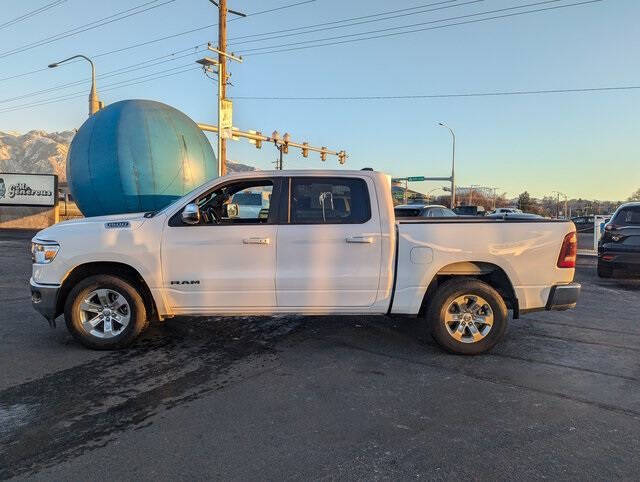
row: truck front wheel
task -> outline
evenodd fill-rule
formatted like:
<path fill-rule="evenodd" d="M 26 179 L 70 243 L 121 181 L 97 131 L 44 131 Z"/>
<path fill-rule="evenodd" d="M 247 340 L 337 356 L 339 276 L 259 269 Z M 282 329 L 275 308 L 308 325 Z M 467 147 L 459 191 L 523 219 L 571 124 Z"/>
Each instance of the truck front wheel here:
<path fill-rule="evenodd" d="M 77 341 L 90 349 L 106 350 L 122 348 L 132 343 L 148 324 L 144 301 L 138 292 L 129 281 L 112 275 L 95 275 L 82 280 L 70 291 L 65 303 L 65 317 L 67 328 Z"/>
<path fill-rule="evenodd" d="M 473 278 L 452 278 L 439 287 L 429 305 L 426 315 L 429 328 L 434 339 L 444 348 L 453 353 L 467 355 L 474 355 L 486 352 L 492 348 L 503 336 L 507 327 L 508 311 L 505 303 L 500 294 L 488 284 Z"/>

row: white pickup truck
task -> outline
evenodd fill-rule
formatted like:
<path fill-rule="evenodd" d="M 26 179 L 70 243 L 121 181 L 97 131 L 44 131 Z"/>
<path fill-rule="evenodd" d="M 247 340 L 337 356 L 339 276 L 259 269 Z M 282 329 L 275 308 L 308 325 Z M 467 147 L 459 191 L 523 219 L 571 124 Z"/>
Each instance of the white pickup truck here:
<path fill-rule="evenodd" d="M 504 335 L 510 309 L 516 318 L 529 311 L 574 308 L 581 286 L 573 281 L 577 247 L 573 223 L 541 219 L 427 218 L 395 221 L 389 176 L 369 170 L 355 171 L 246 171 L 212 180 L 158 212 L 87 218 L 57 224 L 40 232 L 32 239 L 33 272 L 30 280 L 33 306 L 53 325 L 57 316 L 64 313 L 68 330 L 85 346 L 96 349 L 113 349 L 129 345 L 152 321 L 180 315 L 264 315 L 283 313 L 323 315 L 416 315 L 442 347 L 459 354 L 477 354 L 487 351 Z M 263 209 L 243 212 L 232 202 L 237 193 L 259 193 L 265 201 Z"/>

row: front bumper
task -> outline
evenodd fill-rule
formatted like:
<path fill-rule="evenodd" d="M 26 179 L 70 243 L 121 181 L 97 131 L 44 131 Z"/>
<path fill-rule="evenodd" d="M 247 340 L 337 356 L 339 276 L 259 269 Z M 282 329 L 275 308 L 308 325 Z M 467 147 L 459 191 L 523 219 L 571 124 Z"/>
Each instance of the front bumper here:
<path fill-rule="evenodd" d="M 549 296 L 546 306 L 545 305 L 546 310 L 558 310 L 560 311 L 570 309 L 575 307 L 577 303 L 581 290 L 581 285 L 578 283 L 570 283 L 565 285 L 557 285 L 552 287 Z"/>
<path fill-rule="evenodd" d="M 35 310 L 44 316 L 51 325 L 54 325 L 54 319 L 58 316 L 57 307 L 58 295 L 60 287 L 59 285 L 44 285 L 36 283 L 31 279 L 30 283 L 32 304 Z"/>

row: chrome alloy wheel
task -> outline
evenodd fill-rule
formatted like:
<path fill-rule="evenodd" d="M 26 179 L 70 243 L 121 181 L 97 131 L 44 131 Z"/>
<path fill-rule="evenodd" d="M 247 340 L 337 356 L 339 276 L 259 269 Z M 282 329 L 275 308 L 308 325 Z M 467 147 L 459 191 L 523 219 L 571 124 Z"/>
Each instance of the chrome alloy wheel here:
<path fill-rule="evenodd" d="M 481 297 L 476 295 L 466 294 L 454 299 L 449 305 L 446 312 L 444 323 L 450 336 L 456 340 L 463 343 L 473 343 L 478 342 L 485 338 L 492 328 L 494 319 L 493 311 L 487 302 Z"/>
<path fill-rule="evenodd" d="M 105 288 L 92 291 L 85 296 L 79 307 L 82 326 L 86 333 L 99 338 L 112 338 L 122 333 L 129 323 L 131 316 L 131 312 L 129 304 L 123 295 L 114 290 Z"/>

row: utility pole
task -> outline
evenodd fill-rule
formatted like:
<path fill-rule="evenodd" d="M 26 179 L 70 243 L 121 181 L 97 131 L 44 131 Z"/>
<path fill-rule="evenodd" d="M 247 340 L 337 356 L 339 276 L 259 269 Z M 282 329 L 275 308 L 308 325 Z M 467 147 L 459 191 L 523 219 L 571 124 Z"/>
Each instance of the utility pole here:
<path fill-rule="evenodd" d="M 217 69 L 218 77 L 218 122 L 220 126 L 224 128 L 221 121 L 223 103 L 225 106 L 225 113 L 229 109 L 227 114 L 231 115 L 231 105 L 228 105 L 226 97 L 226 87 L 229 76 L 227 72 L 226 58 L 229 57 L 233 60 L 242 62 L 242 58 L 227 54 L 226 50 L 227 46 L 227 12 L 237 15 L 241 17 L 247 17 L 243 13 L 233 10 L 227 9 L 227 0 L 208 0 L 213 4 L 217 6 L 219 11 L 218 32 L 218 44 L 217 48 L 212 48 L 210 43 L 208 49 L 218 53 Z M 223 176 L 227 173 L 226 139 L 222 132 L 218 132 L 218 151 L 219 175 Z"/>
<path fill-rule="evenodd" d="M 452 128 L 447 125 L 447 124 L 443 122 L 439 122 L 438 125 L 444 127 L 448 129 L 452 137 L 452 164 L 450 181 L 451 183 L 451 210 L 455 207 L 456 200 L 455 169 L 455 145 L 456 141 L 455 134 Z"/>
<path fill-rule="evenodd" d="M 218 74 L 220 77 L 219 102 L 222 103 L 223 99 L 226 99 L 227 69 L 225 56 L 227 40 L 227 30 L 226 26 L 227 20 L 227 0 L 219 0 L 219 21 L 218 30 L 219 34 L 218 43 L 218 48 L 220 51 L 218 54 L 219 70 Z M 219 151 L 220 157 L 218 161 L 220 164 L 220 172 L 223 177 L 227 172 L 226 163 L 226 139 L 219 137 L 220 146 Z"/>
<path fill-rule="evenodd" d="M 278 146 L 277 148 L 279 152 L 279 158 L 276 162 L 276 169 L 279 170 L 283 170 L 283 150 L 282 146 Z"/>

